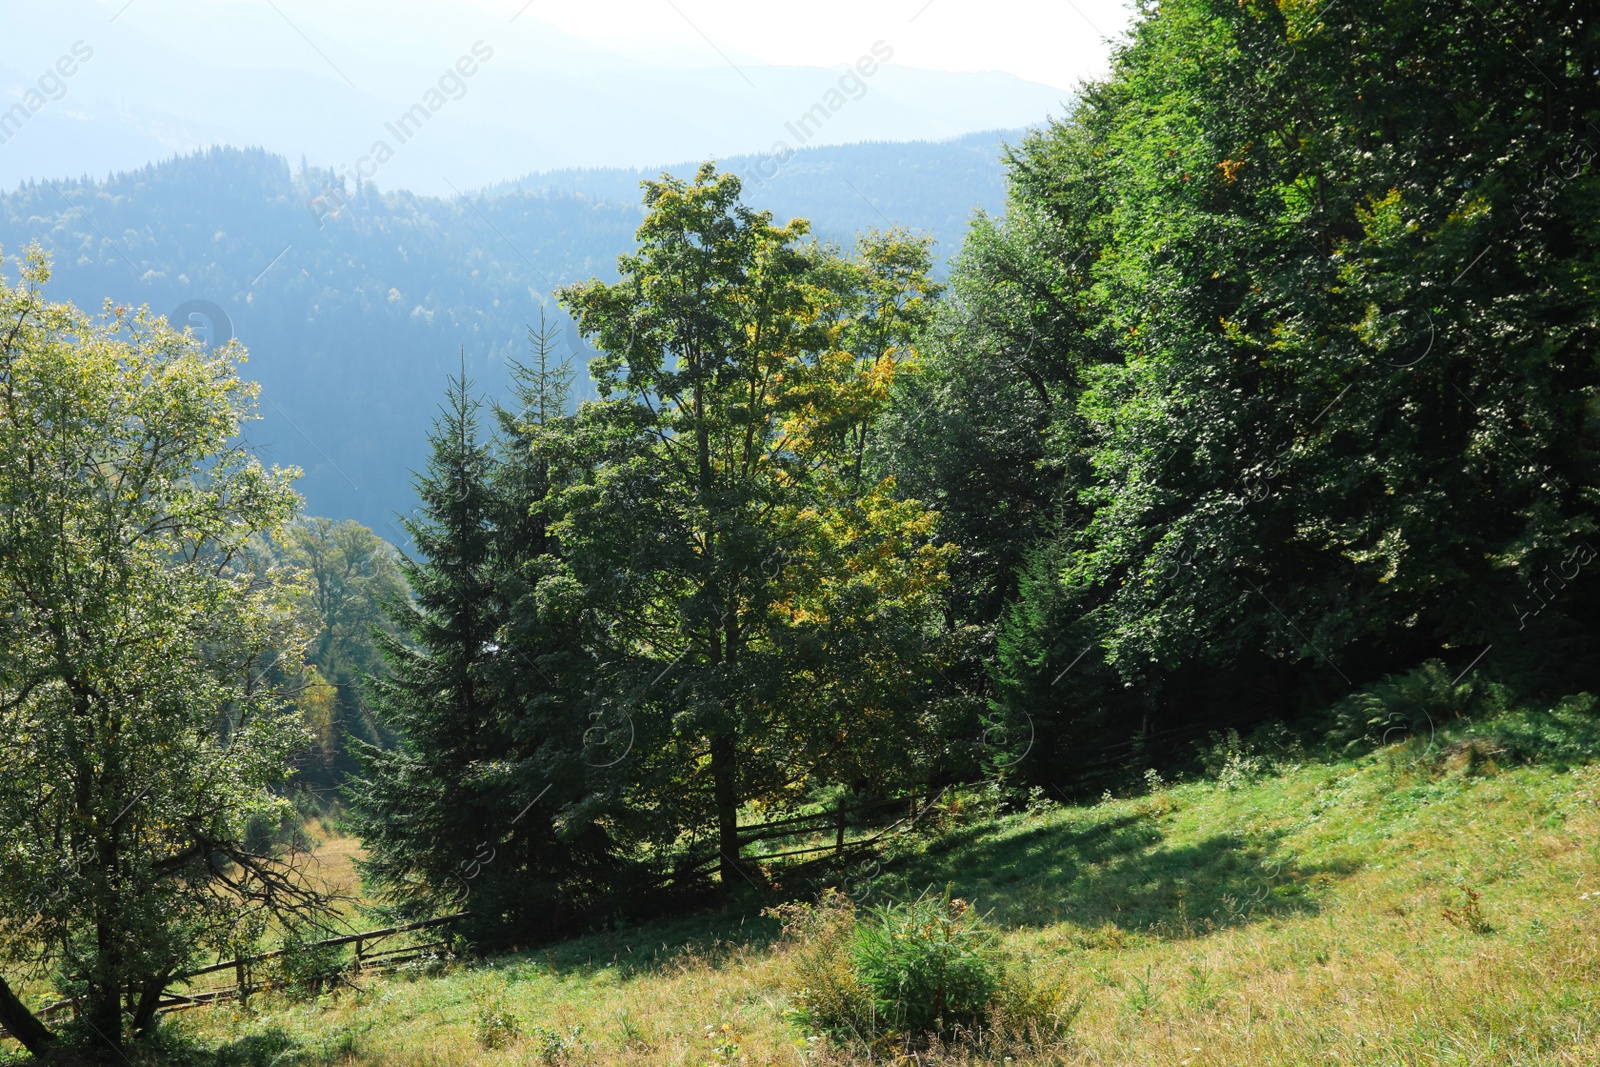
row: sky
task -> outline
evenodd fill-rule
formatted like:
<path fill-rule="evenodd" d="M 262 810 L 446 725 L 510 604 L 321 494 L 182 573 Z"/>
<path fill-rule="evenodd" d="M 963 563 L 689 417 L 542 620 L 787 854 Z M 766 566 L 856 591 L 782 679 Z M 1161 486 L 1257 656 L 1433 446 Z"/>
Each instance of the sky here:
<path fill-rule="evenodd" d="M 926 70 L 961 72 L 1000 71 L 1069 92 L 1083 78 L 1102 74 L 1106 66 L 1106 37 L 1120 33 L 1130 18 L 1126 4 L 1101 0 L 812 0 L 804 3 L 739 0 L 619 0 L 577 4 L 548 0 L 532 0 L 525 13 L 589 40 L 621 50 L 646 52 L 666 44 L 689 56 L 699 49 L 707 58 L 716 50 L 777 65 L 824 65 L 853 60 L 866 43 L 882 39 L 894 45 L 900 62 Z M 482 6 L 516 12 L 526 0 Z"/>
<path fill-rule="evenodd" d="M 22 103 L 31 112 L 0 126 L 0 186 L 126 169 L 214 144 L 254 145 L 394 187 L 441 194 L 555 168 L 654 165 L 810 143 L 928 139 L 1029 126 L 1064 112 L 1079 82 L 1105 74 L 1112 41 L 1133 17 L 1120 0 L 817 0 L 801 3 L 742 0 L 157 0 L 0 0 L 0 116 Z M 385 125 L 430 100 L 427 134 L 397 142 Z M 821 103 L 831 109 L 821 130 L 795 123 Z M 371 161 L 380 142 L 388 143 L 380 175 Z M 437 107 L 439 78 L 444 77 L 449 99 Z"/>

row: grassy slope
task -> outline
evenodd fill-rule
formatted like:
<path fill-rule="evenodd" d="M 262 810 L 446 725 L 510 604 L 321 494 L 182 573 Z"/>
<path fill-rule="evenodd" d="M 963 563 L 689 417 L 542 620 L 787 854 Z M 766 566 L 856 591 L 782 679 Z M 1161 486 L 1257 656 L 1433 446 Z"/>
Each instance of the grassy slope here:
<path fill-rule="evenodd" d="M 946 882 L 990 912 L 1016 947 L 1065 967 L 1085 999 L 1061 1058 L 1084 1064 L 1596 1064 L 1600 1055 L 1600 766 L 1465 769 L 1458 759 L 1421 771 L 1392 749 L 1353 763 L 1313 764 L 1233 789 L 1198 782 L 1088 807 L 1063 807 L 962 827 L 913 844 L 872 888 L 876 899 Z M 836 1058 L 784 1017 L 783 962 L 771 952 L 771 921 L 733 915 L 603 935 L 429 979 L 363 979 L 364 989 L 301 1004 L 259 998 L 250 1016 L 230 1008 L 178 1017 L 173 1023 L 209 1043 L 228 1044 L 223 1062 L 426 1064 L 502 1063 L 785 1064 Z M 527 1036 L 498 1051 L 483 1051 L 473 1039 L 481 1009 L 499 1006 L 518 1017 Z M 1463 912 L 1468 888 L 1480 894 L 1481 924 Z"/>

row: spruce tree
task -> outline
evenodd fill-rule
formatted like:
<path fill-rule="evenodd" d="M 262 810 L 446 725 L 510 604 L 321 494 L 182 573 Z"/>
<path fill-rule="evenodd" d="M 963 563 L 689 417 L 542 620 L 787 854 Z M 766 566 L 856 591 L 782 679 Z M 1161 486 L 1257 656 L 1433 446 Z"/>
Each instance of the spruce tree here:
<path fill-rule="evenodd" d="M 609 830 L 617 790 L 609 785 L 631 738 L 626 726 L 589 710 L 582 593 L 538 509 L 560 471 L 537 443 L 561 433 L 573 377 L 570 366 L 551 357 L 554 332 L 541 317 L 540 329 L 529 331 L 534 359 L 529 365 L 513 364 L 515 407 L 494 406 L 495 434 L 483 438 L 481 412 L 464 376 L 451 381 L 444 411 L 432 434 L 430 463 L 417 484 L 423 505 L 407 526 L 418 551 L 406 564 L 414 601 L 395 605 L 393 622 L 406 637 L 385 643 L 390 673 L 369 686 L 380 715 L 403 739 L 396 751 L 362 748 L 366 777 L 351 790 L 359 828 L 370 853 L 363 871 L 388 905 L 408 917 L 460 907 L 472 912 L 468 935 L 478 944 L 516 944 L 558 935 L 566 921 L 616 899 L 625 869 Z"/>
<path fill-rule="evenodd" d="M 411 601 L 394 603 L 391 616 L 401 636 L 383 639 L 388 676 L 368 681 L 368 690 L 378 715 L 401 735 L 394 751 L 359 743 L 357 749 L 365 774 L 349 788 L 357 831 L 369 851 L 361 872 L 399 916 L 412 917 L 462 905 L 471 896 L 471 883 L 493 845 L 486 838 L 515 815 L 483 781 L 483 763 L 504 747 L 484 677 L 496 624 L 493 608 L 491 450 L 480 438 L 480 403 L 472 397 L 465 375 L 450 380 L 445 406 L 430 435 L 431 459 L 417 483 L 421 506 L 404 524 L 417 549 L 402 562 L 413 592 Z"/>

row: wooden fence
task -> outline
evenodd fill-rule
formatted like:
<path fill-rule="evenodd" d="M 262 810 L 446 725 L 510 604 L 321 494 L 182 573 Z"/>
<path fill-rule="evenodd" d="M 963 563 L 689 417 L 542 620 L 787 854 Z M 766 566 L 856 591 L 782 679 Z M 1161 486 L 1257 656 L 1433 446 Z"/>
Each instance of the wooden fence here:
<path fill-rule="evenodd" d="M 874 848 L 897 829 L 909 830 L 928 815 L 954 786 L 778 819 L 741 828 L 741 846 L 777 841 L 834 836 L 834 841 L 818 844 L 796 842 L 800 847 L 740 857 L 743 863 L 758 865 L 831 853 L 840 858 Z M 232 972 L 233 981 L 224 986 L 184 993 L 164 992 L 156 1010 L 168 1013 L 230 1000 L 246 1001 L 251 994 L 267 987 L 268 982 L 252 973 L 258 965 L 293 952 L 355 945 L 354 958 L 339 971 L 354 974 L 390 970 L 447 945 L 443 939 L 385 949 L 381 943 L 399 934 L 454 925 L 470 914 L 463 912 L 405 924 L 348 934 L 217 963 L 174 976 L 169 984 L 185 985 L 208 975 Z M 705 872 L 720 863 L 720 856 L 714 852 L 693 857 L 669 876 L 677 879 Z M 72 1008 L 76 1001 L 70 998 L 49 1005 L 34 1014 L 43 1021 Z M 870 828 L 877 832 L 848 840 L 846 830 Z"/>
<path fill-rule="evenodd" d="M 232 972 L 234 981 L 228 985 L 187 993 L 166 992 L 158 1005 L 158 1012 L 168 1013 L 229 1000 L 245 1001 L 253 993 L 266 987 L 266 983 L 252 974 L 256 965 L 295 952 L 355 945 L 355 958 L 339 970 L 355 974 L 385 971 L 418 959 L 448 943 L 443 939 L 385 949 L 380 944 L 393 936 L 414 931 L 449 926 L 468 916 L 467 911 L 406 924 L 338 936 L 296 946 L 220 962 L 175 976 L 170 980 L 172 984 L 186 984 L 207 975 Z M 68 999 L 46 1006 L 34 1015 L 43 1020 L 73 1008 L 75 999 Z"/>

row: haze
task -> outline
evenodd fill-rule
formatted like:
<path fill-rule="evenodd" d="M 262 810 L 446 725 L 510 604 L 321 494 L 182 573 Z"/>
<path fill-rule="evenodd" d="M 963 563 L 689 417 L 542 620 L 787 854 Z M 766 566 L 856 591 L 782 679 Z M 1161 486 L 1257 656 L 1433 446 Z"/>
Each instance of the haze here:
<path fill-rule="evenodd" d="M 1060 5 L 942 0 L 883 3 L 736 4 L 727 0 L 623 0 L 581 5 L 506 0 L 310 3 L 305 0 L 68 0 L 45 7 L 6 0 L 0 52 L 0 102 L 12 117 L 0 127 L 0 187 L 27 180 L 103 174 L 216 144 L 255 145 L 395 188 L 443 194 L 557 167 L 650 166 L 687 159 L 868 140 L 939 139 L 974 131 L 1034 125 L 1062 109 L 1078 81 L 1104 72 L 1112 36 L 1122 33 L 1130 12 L 1114 0 L 1082 0 Z M 390 126 L 420 104 L 428 117 L 391 131 Z"/>

